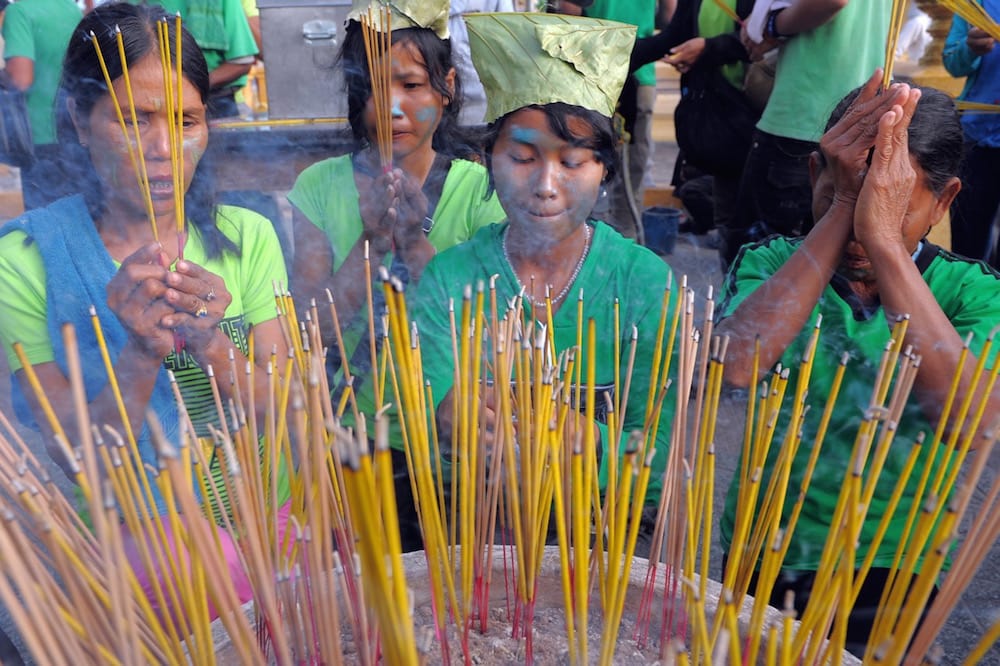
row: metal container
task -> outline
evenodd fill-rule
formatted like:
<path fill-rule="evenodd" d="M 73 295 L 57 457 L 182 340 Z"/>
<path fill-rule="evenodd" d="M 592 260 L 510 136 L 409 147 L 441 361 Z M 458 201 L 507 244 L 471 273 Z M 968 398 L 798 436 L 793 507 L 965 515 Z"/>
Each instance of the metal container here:
<path fill-rule="evenodd" d="M 351 8 L 351 0 L 257 0 L 260 18 L 270 119 L 303 118 L 345 118 L 347 111 L 347 102 L 343 87 L 343 77 L 337 65 L 337 56 L 345 35 L 346 18 Z"/>

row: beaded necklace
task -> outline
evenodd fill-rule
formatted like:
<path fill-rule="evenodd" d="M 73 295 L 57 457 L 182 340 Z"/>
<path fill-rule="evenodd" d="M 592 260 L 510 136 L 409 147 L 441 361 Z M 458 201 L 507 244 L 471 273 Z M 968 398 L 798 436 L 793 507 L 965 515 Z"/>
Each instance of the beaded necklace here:
<path fill-rule="evenodd" d="M 562 289 L 555 297 L 551 298 L 551 304 L 554 306 L 561 302 L 567 295 L 571 286 L 572 286 L 579 274 L 583 264 L 589 253 L 592 232 L 590 226 L 584 223 L 585 235 L 585 246 L 573 271 Z M 503 233 L 502 244 L 503 254 L 515 277 L 519 292 L 527 292 L 515 270 L 508 251 L 507 241 L 509 228 Z M 536 301 L 533 296 L 529 295 L 528 299 L 534 307 L 544 308 L 546 305 L 545 300 L 540 301 Z"/>

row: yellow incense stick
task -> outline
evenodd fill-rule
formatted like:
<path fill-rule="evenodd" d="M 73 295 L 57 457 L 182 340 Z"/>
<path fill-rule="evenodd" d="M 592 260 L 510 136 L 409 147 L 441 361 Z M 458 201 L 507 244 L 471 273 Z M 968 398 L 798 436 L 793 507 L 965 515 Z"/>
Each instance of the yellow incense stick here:
<path fill-rule="evenodd" d="M 132 139 L 125 133 L 124 138 L 127 144 L 131 145 L 131 141 L 134 140 L 138 169 L 137 176 L 151 226 L 154 240 L 158 240 L 158 232 L 155 214 L 153 207 L 149 181 L 144 154 L 144 149 L 137 119 L 137 114 L 121 29 L 116 25 L 115 34 L 119 56 L 122 67 L 122 77 L 126 90 L 129 111 L 131 118 L 133 133 Z M 109 76 L 105 73 L 107 85 L 110 91 L 112 87 Z M 103 56 L 99 55 L 102 65 L 102 69 L 107 70 L 103 65 Z M 95 38 L 94 43 L 100 54 L 98 43 Z"/>

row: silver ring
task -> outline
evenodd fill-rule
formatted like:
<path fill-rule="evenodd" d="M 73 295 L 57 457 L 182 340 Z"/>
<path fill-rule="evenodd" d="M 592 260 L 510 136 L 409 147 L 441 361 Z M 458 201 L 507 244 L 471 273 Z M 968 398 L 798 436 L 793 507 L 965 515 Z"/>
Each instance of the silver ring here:
<path fill-rule="evenodd" d="M 210 289 L 208 293 L 205 298 L 205 301 L 210 302 L 216 299 L 216 294 L 214 288 L 215 287 L 210 287 Z"/>

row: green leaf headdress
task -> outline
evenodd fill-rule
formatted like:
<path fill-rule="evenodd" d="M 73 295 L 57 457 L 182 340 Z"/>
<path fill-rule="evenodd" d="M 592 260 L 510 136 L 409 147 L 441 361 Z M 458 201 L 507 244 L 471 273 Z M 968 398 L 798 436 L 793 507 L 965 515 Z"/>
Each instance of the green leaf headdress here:
<path fill-rule="evenodd" d="M 473 14 L 465 16 L 472 60 L 486 91 L 487 99 L 486 121 L 490 122 L 525 106 L 562 102 L 583 107 L 611 117 L 628 73 L 628 65 L 636 33 L 636 26 L 605 20 L 553 14 L 499 13 L 495 14 Z"/>
<path fill-rule="evenodd" d="M 360 21 L 362 16 L 367 16 L 370 6 L 373 15 L 378 16 L 380 7 L 388 7 L 390 12 L 390 28 L 394 30 L 414 27 L 430 29 L 441 39 L 447 39 L 449 35 L 448 25 L 449 11 L 449 2 L 440 0 L 353 0 L 348 19 Z M 375 27 L 381 31 L 381 25 Z"/>

